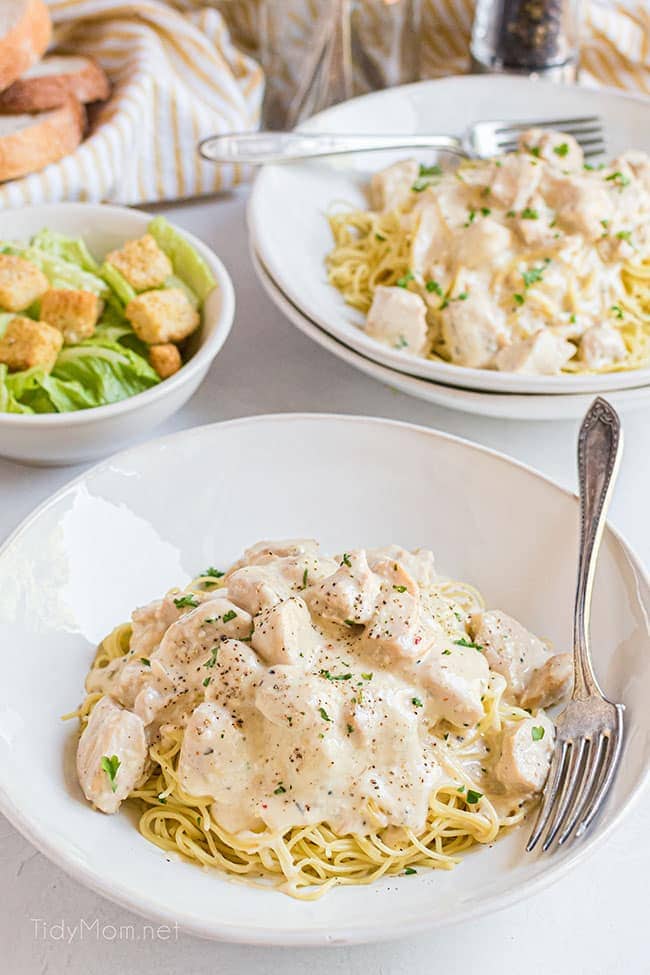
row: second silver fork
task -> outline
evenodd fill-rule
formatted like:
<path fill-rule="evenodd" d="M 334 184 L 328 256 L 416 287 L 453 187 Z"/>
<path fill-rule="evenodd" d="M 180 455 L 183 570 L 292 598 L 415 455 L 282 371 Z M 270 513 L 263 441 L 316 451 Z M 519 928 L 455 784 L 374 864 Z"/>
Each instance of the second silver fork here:
<path fill-rule="evenodd" d="M 571 701 L 556 721 L 556 742 L 537 820 L 525 849 L 531 852 L 542 839 L 542 851 L 550 849 L 556 839 L 559 846 L 584 832 L 596 816 L 609 791 L 620 759 L 623 740 L 623 705 L 609 702 L 600 688 L 591 661 L 589 631 L 590 610 L 596 565 L 608 508 L 622 453 L 622 433 L 617 413 L 607 401 L 597 397 L 581 425 L 578 444 L 578 462 L 581 520 L 579 563 L 574 616 L 574 687 Z"/>

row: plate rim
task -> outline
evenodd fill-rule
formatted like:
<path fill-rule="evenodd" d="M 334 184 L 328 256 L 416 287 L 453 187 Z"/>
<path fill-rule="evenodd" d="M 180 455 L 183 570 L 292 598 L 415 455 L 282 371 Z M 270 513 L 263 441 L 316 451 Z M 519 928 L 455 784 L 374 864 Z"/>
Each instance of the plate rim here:
<path fill-rule="evenodd" d="M 345 311 L 354 312 L 343 303 L 340 315 L 344 327 L 350 327 L 353 332 L 346 338 L 354 344 L 355 351 L 395 371 L 445 385 L 457 385 L 480 392 L 515 393 L 522 395 L 582 395 L 610 393 L 650 384 L 650 364 L 641 369 L 603 375 L 609 381 L 602 385 L 598 383 L 603 374 L 529 377 L 527 381 L 515 373 L 506 373 L 436 362 L 405 352 L 397 354 L 362 331 L 354 321 L 345 318 Z M 625 91 L 609 86 L 591 87 L 575 84 L 557 84 L 539 79 L 501 75 L 480 76 L 474 75 L 453 75 L 440 78 L 429 79 L 361 95 L 317 113 L 298 128 L 305 131 L 328 131 L 327 120 L 351 104 L 359 106 L 367 101 L 391 97 L 395 93 L 407 93 L 443 84 L 470 87 L 480 81 L 496 88 L 505 83 L 522 86 L 545 85 L 549 88 L 582 93 L 589 97 L 603 94 L 650 107 L 650 96 Z M 300 293 L 284 282 L 274 266 L 274 251 L 263 246 L 261 237 L 256 233 L 258 251 L 287 296 L 304 314 L 339 341 L 344 341 L 339 323 L 332 326 L 317 309 L 304 307 Z M 255 180 L 247 206 L 247 221 L 250 233 L 261 225 L 255 214 L 269 173 L 306 164 L 298 163 L 270 164 L 263 167 Z M 489 378 L 497 375 L 506 387 L 497 389 L 485 386 L 487 372 Z M 581 385 L 570 390 L 562 389 L 566 383 Z M 441 369 L 442 375 L 433 374 L 428 370 Z"/>
<path fill-rule="evenodd" d="M 422 914 L 394 929 L 378 931 L 367 919 L 336 934 L 323 927 L 309 930 L 298 927 L 268 930 L 244 925 L 204 923 L 191 915 L 175 914 L 149 905 L 145 891 L 136 892 L 125 882 L 107 884 L 97 872 L 59 848 L 51 835 L 34 825 L 32 816 L 22 814 L 7 791 L 3 771 L 0 767 L 0 810 L 19 833 L 38 850 L 77 882 L 124 908 L 161 924 L 177 924 L 180 930 L 209 940 L 263 946 L 311 947 L 385 942 L 436 929 L 494 913 L 551 886 L 600 847 L 637 805 L 647 790 L 650 782 L 650 756 L 634 792 L 603 829 L 594 832 L 573 847 L 570 856 L 542 874 L 493 898 L 489 906 L 476 902 L 458 909 L 452 918 L 435 918 Z M 0 544 L 0 563 L 24 532 L 28 531 L 44 513 L 85 480 L 124 463 L 132 455 L 156 450 L 179 438 L 213 429 L 281 423 L 288 425 L 300 421 L 388 426 L 478 452 L 543 482 L 550 488 L 577 504 L 578 495 L 533 467 L 504 453 L 455 435 L 419 424 L 384 417 L 316 412 L 282 412 L 241 417 L 204 424 L 151 439 L 118 452 L 88 468 L 68 481 L 36 506 Z M 606 527 L 650 593 L 650 575 L 643 562 L 621 532 L 607 521 Z"/>

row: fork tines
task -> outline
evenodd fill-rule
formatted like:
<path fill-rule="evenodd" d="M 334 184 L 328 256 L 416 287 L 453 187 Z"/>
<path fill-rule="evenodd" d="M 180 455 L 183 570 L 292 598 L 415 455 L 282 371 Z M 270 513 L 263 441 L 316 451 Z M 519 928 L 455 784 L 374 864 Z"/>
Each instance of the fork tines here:
<path fill-rule="evenodd" d="M 494 136 L 500 152 L 511 152 L 517 148 L 517 138 L 521 132 L 533 127 L 555 129 L 572 136 L 577 140 L 583 149 L 585 157 L 589 157 L 603 153 L 606 147 L 602 124 L 599 116 L 586 116 L 573 118 L 542 121 L 505 122 L 501 125 L 494 128 Z"/>

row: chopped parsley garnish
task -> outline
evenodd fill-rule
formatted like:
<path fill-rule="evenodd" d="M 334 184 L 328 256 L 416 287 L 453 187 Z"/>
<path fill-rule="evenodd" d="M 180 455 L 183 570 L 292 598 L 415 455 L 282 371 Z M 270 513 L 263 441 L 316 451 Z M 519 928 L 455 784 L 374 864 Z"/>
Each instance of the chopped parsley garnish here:
<path fill-rule="evenodd" d="M 522 277 L 526 288 L 530 287 L 533 284 L 543 280 L 543 276 L 544 268 L 540 267 L 532 268 L 528 271 L 522 272 Z"/>
<path fill-rule="evenodd" d="M 467 220 L 464 224 L 465 227 L 467 227 L 474 222 L 476 215 L 476 211 L 470 207 Z"/>
<path fill-rule="evenodd" d="M 463 301 L 467 300 L 468 296 L 468 292 L 464 291 L 459 294 L 456 298 L 451 300 Z"/>
<path fill-rule="evenodd" d="M 182 596 L 174 598 L 174 603 L 177 608 L 191 607 L 194 608 L 198 606 L 199 604 L 197 600 L 193 594 L 187 594 Z"/>
<path fill-rule="evenodd" d="M 353 726 L 351 724 L 347 723 L 346 727 L 348 736 L 349 735 L 352 734 L 354 730 Z"/>
<path fill-rule="evenodd" d="M 451 655 L 451 651 L 450 649 L 446 649 L 442 651 L 442 655 Z"/>
<path fill-rule="evenodd" d="M 443 295 L 443 291 L 439 283 L 434 280 L 428 280 L 425 285 L 427 292 L 431 293 L 435 293 L 442 297 Z"/>
<path fill-rule="evenodd" d="M 404 871 L 405 876 L 406 875 L 413 875 L 417 874 L 417 870 L 416 869 L 409 866 L 407 866 Z"/>
<path fill-rule="evenodd" d="M 149 659 L 141 656 L 140 661 L 144 666 L 150 667 L 151 663 Z"/>
<path fill-rule="evenodd" d="M 166 804 L 167 800 L 161 793 L 157 797 L 159 803 L 162 804 Z"/>
<path fill-rule="evenodd" d="M 285 787 L 281 784 L 274 790 L 274 795 L 280 795 L 286 793 L 286 791 Z"/>
<path fill-rule="evenodd" d="M 224 577 L 225 573 L 213 567 L 209 567 L 199 574 L 203 577 L 210 577 L 218 579 Z"/>
<path fill-rule="evenodd" d="M 393 588 L 394 590 L 399 593 L 403 593 L 407 591 L 407 587 L 404 585 L 395 585 L 394 583 Z"/>
<path fill-rule="evenodd" d="M 368 673 L 361 673 L 361 675 L 362 679 L 368 681 L 372 680 L 373 676 L 373 675 L 372 671 Z"/>
<path fill-rule="evenodd" d="M 403 288 L 407 288 L 408 283 L 413 280 L 414 280 L 414 276 L 413 272 L 409 270 L 403 276 L 399 278 L 396 282 L 397 287 Z"/>
<path fill-rule="evenodd" d="M 213 668 L 216 664 L 219 649 L 218 645 L 212 648 L 210 658 L 204 663 L 204 667 L 209 668 Z"/>
<path fill-rule="evenodd" d="M 604 229 L 607 230 L 608 226 L 609 226 L 609 220 L 605 219 L 602 219 L 600 222 Z"/>
<path fill-rule="evenodd" d="M 329 670 L 325 669 L 321 669 L 319 672 L 319 676 L 331 681 L 346 681 L 352 679 L 352 674 L 348 673 L 340 675 L 333 675 Z"/>
<path fill-rule="evenodd" d="M 629 243 L 631 243 L 631 231 L 627 230 L 622 230 L 617 232 L 615 236 L 619 239 L 627 241 Z"/>
<path fill-rule="evenodd" d="M 345 625 L 352 627 L 359 624 L 356 624 L 354 620 L 347 619 L 345 620 L 344 621 Z"/>
<path fill-rule="evenodd" d="M 331 719 L 324 708 L 323 707 L 319 707 L 319 713 L 321 717 L 324 721 L 331 722 Z"/>
<path fill-rule="evenodd" d="M 521 211 L 521 219 L 527 219 L 534 220 L 539 219 L 539 215 L 538 210 L 527 207 Z"/>
<path fill-rule="evenodd" d="M 470 789 L 467 791 L 467 795 L 466 800 L 468 804 L 472 805 L 477 803 L 484 795 L 476 791 Z"/>
<path fill-rule="evenodd" d="M 523 295 L 519 293 L 515 293 L 514 295 L 513 293 L 513 298 L 516 304 L 522 306 L 525 301 L 525 299 Z"/>
<path fill-rule="evenodd" d="M 434 178 L 442 175 L 442 168 L 438 165 L 434 165 L 430 166 L 420 165 L 418 177 L 412 185 L 412 191 L 417 192 L 421 192 L 431 186 Z"/>
<path fill-rule="evenodd" d="M 443 171 L 440 166 L 436 164 L 429 166 L 423 165 L 425 164 L 420 164 L 419 169 L 419 177 L 432 176 L 441 176 Z"/>
<path fill-rule="evenodd" d="M 205 678 L 202 683 L 204 687 L 206 687 L 210 684 L 211 680 L 211 677 L 209 676 Z"/>
<path fill-rule="evenodd" d="M 398 339 L 394 344 L 394 348 L 399 350 L 408 347 L 408 342 L 404 335 L 400 335 Z"/>
<path fill-rule="evenodd" d="M 453 641 L 455 645 L 475 649 L 482 652 L 483 650 L 483 646 L 468 640 L 464 637 L 460 639 Z"/>
<path fill-rule="evenodd" d="M 620 320 L 623 318 L 623 312 L 621 308 L 618 304 L 614 304 L 616 305 L 612 305 L 610 310 L 614 313 L 616 318 Z"/>
<path fill-rule="evenodd" d="M 233 610 L 229 610 L 223 615 L 222 619 L 223 623 L 227 623 L 231 621 L 237 617 L 237 613 Z"/>
<path fill-rule="evenodd" d="M 506 213 L 506 217 L 509 218 L 513 218 L 516 216 L 516 212 L 513 210 L 511 210 Z"/>
<path fill-rule="evenodd" d="M 558 145 L 553 148 L 553 152 L 560 157 L 565 157 L 569 151 L 569 145 L 565 142 Z"/>
<path fill-rule="evenodd" d="M 545 728 L 542 726 L 534 726 L 531 730 L 531 736 L 533 741 L 540 741 L 544 736 L 545 732 Z"/>
<path fill-rule="evenodd" d="M 343 563 L 349 567 L 352 565 L 349 557 L 347 553 L 343 553 Z"/>
<path fill-rule="evenodd" d="M 422 702 L 419 698 L 415 697 L 414 696 L 411 700 L 412 705 L 415 707 L 420 708 L 424 706 Z"/>
<path fill-rule="evenodd" d="M 462 785 L 457 789 L 458 793 L 463 793 L 465 790 L 465 785 Z"/>
<path fill-rule="evenodd" d="M 626 186 L 630 184 L 630 178 L 626 175 L 620 172 L 621 171 L 617 171 L 605 177 L 606 181 L 613 182 L 620 190 Z"/>
<path fill-rule="evenodd" d="M 308 583 L 308 570 L 309 569 L 305 568 L 302 579 L 302 588 L 303 590 L 307 587 Z"/>
<path fill-rule="evenodd" d="M 385 236 L 379 233 L 375 233 L 375 237 L 378 241 L 383 242 L 387 239 Z"/>
<path fill-rule="evenodd" d="M 489 216 L 491 213 L 491 209 L 487 207 L 482 207 L 481 210 L 481 214 L 485 217 Z"/>
<path fill-rule="evenodd" d="M 117 787 L 116 782 L 116 776 L 121 763 L 117 755 L 113 755 L 110 757 L 106 756 L 102 756 L 101 761 L 101 768 L 107 775 L 109 779 L 113 793 L 115 793 Z"/>
<path fill-rule="evenodd" d="M 528 150 L 531 154 L 537 158 L 541 157 L 540 156 L 540 147 L 538 146 L 528 147 L 527 145 Z"/>
<path fill-rule="evenodd" d="M 575 324 L 576 322 L 576 317 L 575 313 L 572 313 L 570 316 L 569 321 L 571 324 Z"/>

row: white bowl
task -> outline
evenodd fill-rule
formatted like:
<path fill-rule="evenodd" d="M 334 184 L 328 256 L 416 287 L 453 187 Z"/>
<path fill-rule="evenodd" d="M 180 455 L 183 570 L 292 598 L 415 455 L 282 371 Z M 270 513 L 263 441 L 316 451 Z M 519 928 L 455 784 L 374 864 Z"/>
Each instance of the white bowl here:
<path fill-rule="evenodd" d="M 589 854 L 614 829 L 625 830 L 623 815 L 641 794 L 650 763 L 650 583 L 634 555 L 615 531 L 605 531 L 592 609 L 595 668 L 607 694 L 626 705 L 626 752 L 604 812 L 584 839 L 550 856 L 525 855 L 526 824 L 489 847 L 474 851 L 452 872 L 418 870 L 417 876 L 389 878 L 368 887 L 336 889 L 317 902 L 298 902 L 278 892 L 251 888 L 167 855 L 141 837 L 128 810 L 109 817 L 93 811 L 82 798 L 73 768 L 77 729 L 59 718 L 81 700 L 83 682 L 97 642 L 135 606 L 187 581 L 205 565 L 227 566 L 248 545 L 262 538 L 314 535 L 327 551 L 392 542 L 433 548 L 440 570 L 480 586 L 491 606 L 502 606 L 563 650 L 570 642 L 578 528 L 576 497 L 527 468 L 494 453 L 430 430 L 384 420 L 316 415 L 250 418 L 199 428 L 137 446 L 87 472 L 40 507 L 0 550 L 0 646 L 4 651 L 0 689 L 0 808 L 29 840 L 80 881 L 133 910 L 208 937 L 266 944 L 327 944 L 388 939 L 478 915 L 519 900 L 555 880 Z"/>
<path fill-rule="evenodd" d="M 202 241 L 183 230 L 183 234 L 206 262 L 217 281 L 217 286 L 205 301 L 196 351 L 178 372 L 151 389 L 114 404 L 70 413 L 31 415 L 0 413 L 0 455 L 20 462 L 44 465 L 72 464 L 108 455 L 153 428 L 179 409 L 196 391 L 228 335 L 234 318 L 235 300 L 232 282 L 222 262 Z M 98 257 L 123 244 L 126 240 L 144 234 L 152 216 L 142 211 L 116 206 L 68 203 L 28 207 L 0 212 L 0 239 L 26 240 L 44 227 L 66 234 L 83 237 L 92 252 Z"/>
<path fill-rule="evenodd" d="M 395 370 L 443 384 L 471 389 L 504 393 L 536 393 L 555 394 L 604 392 L 650 384 L 650 367 L 611 374 L 534 376 L 470 368 L 431 360 L 391 348 L 363 332 L 365 316 L 346 304 L 341 294 L 328 283 L 324 260 L 334 244 L 326 217 L 329 209 L 346 204 L 367 209 L 366 187 L 371 174 L 397 159 L 412 156 L 431 162 L 432 151 L 406 149 L 335 157 L 297 164 L 281 164 L 264 167 L 256 181 L 247 212 L 253 243 L 273 279 L 300 311 L 326 331 L 361 354 Z M 302 127 L 309 132 L 422 133 L 441 132 L 459 135 L 474 122 L 486 119 L 560 119 L 574 116 L 599 115 L 603 122 L 609 159 L 629 148 L 650 152 L 650 100 L 611 89 L 594 90 L 578 86 L 565 86 L 510 76 L 467 76 L 446 78 L 385 90 L 348 101 L 317 115 Z"/>

